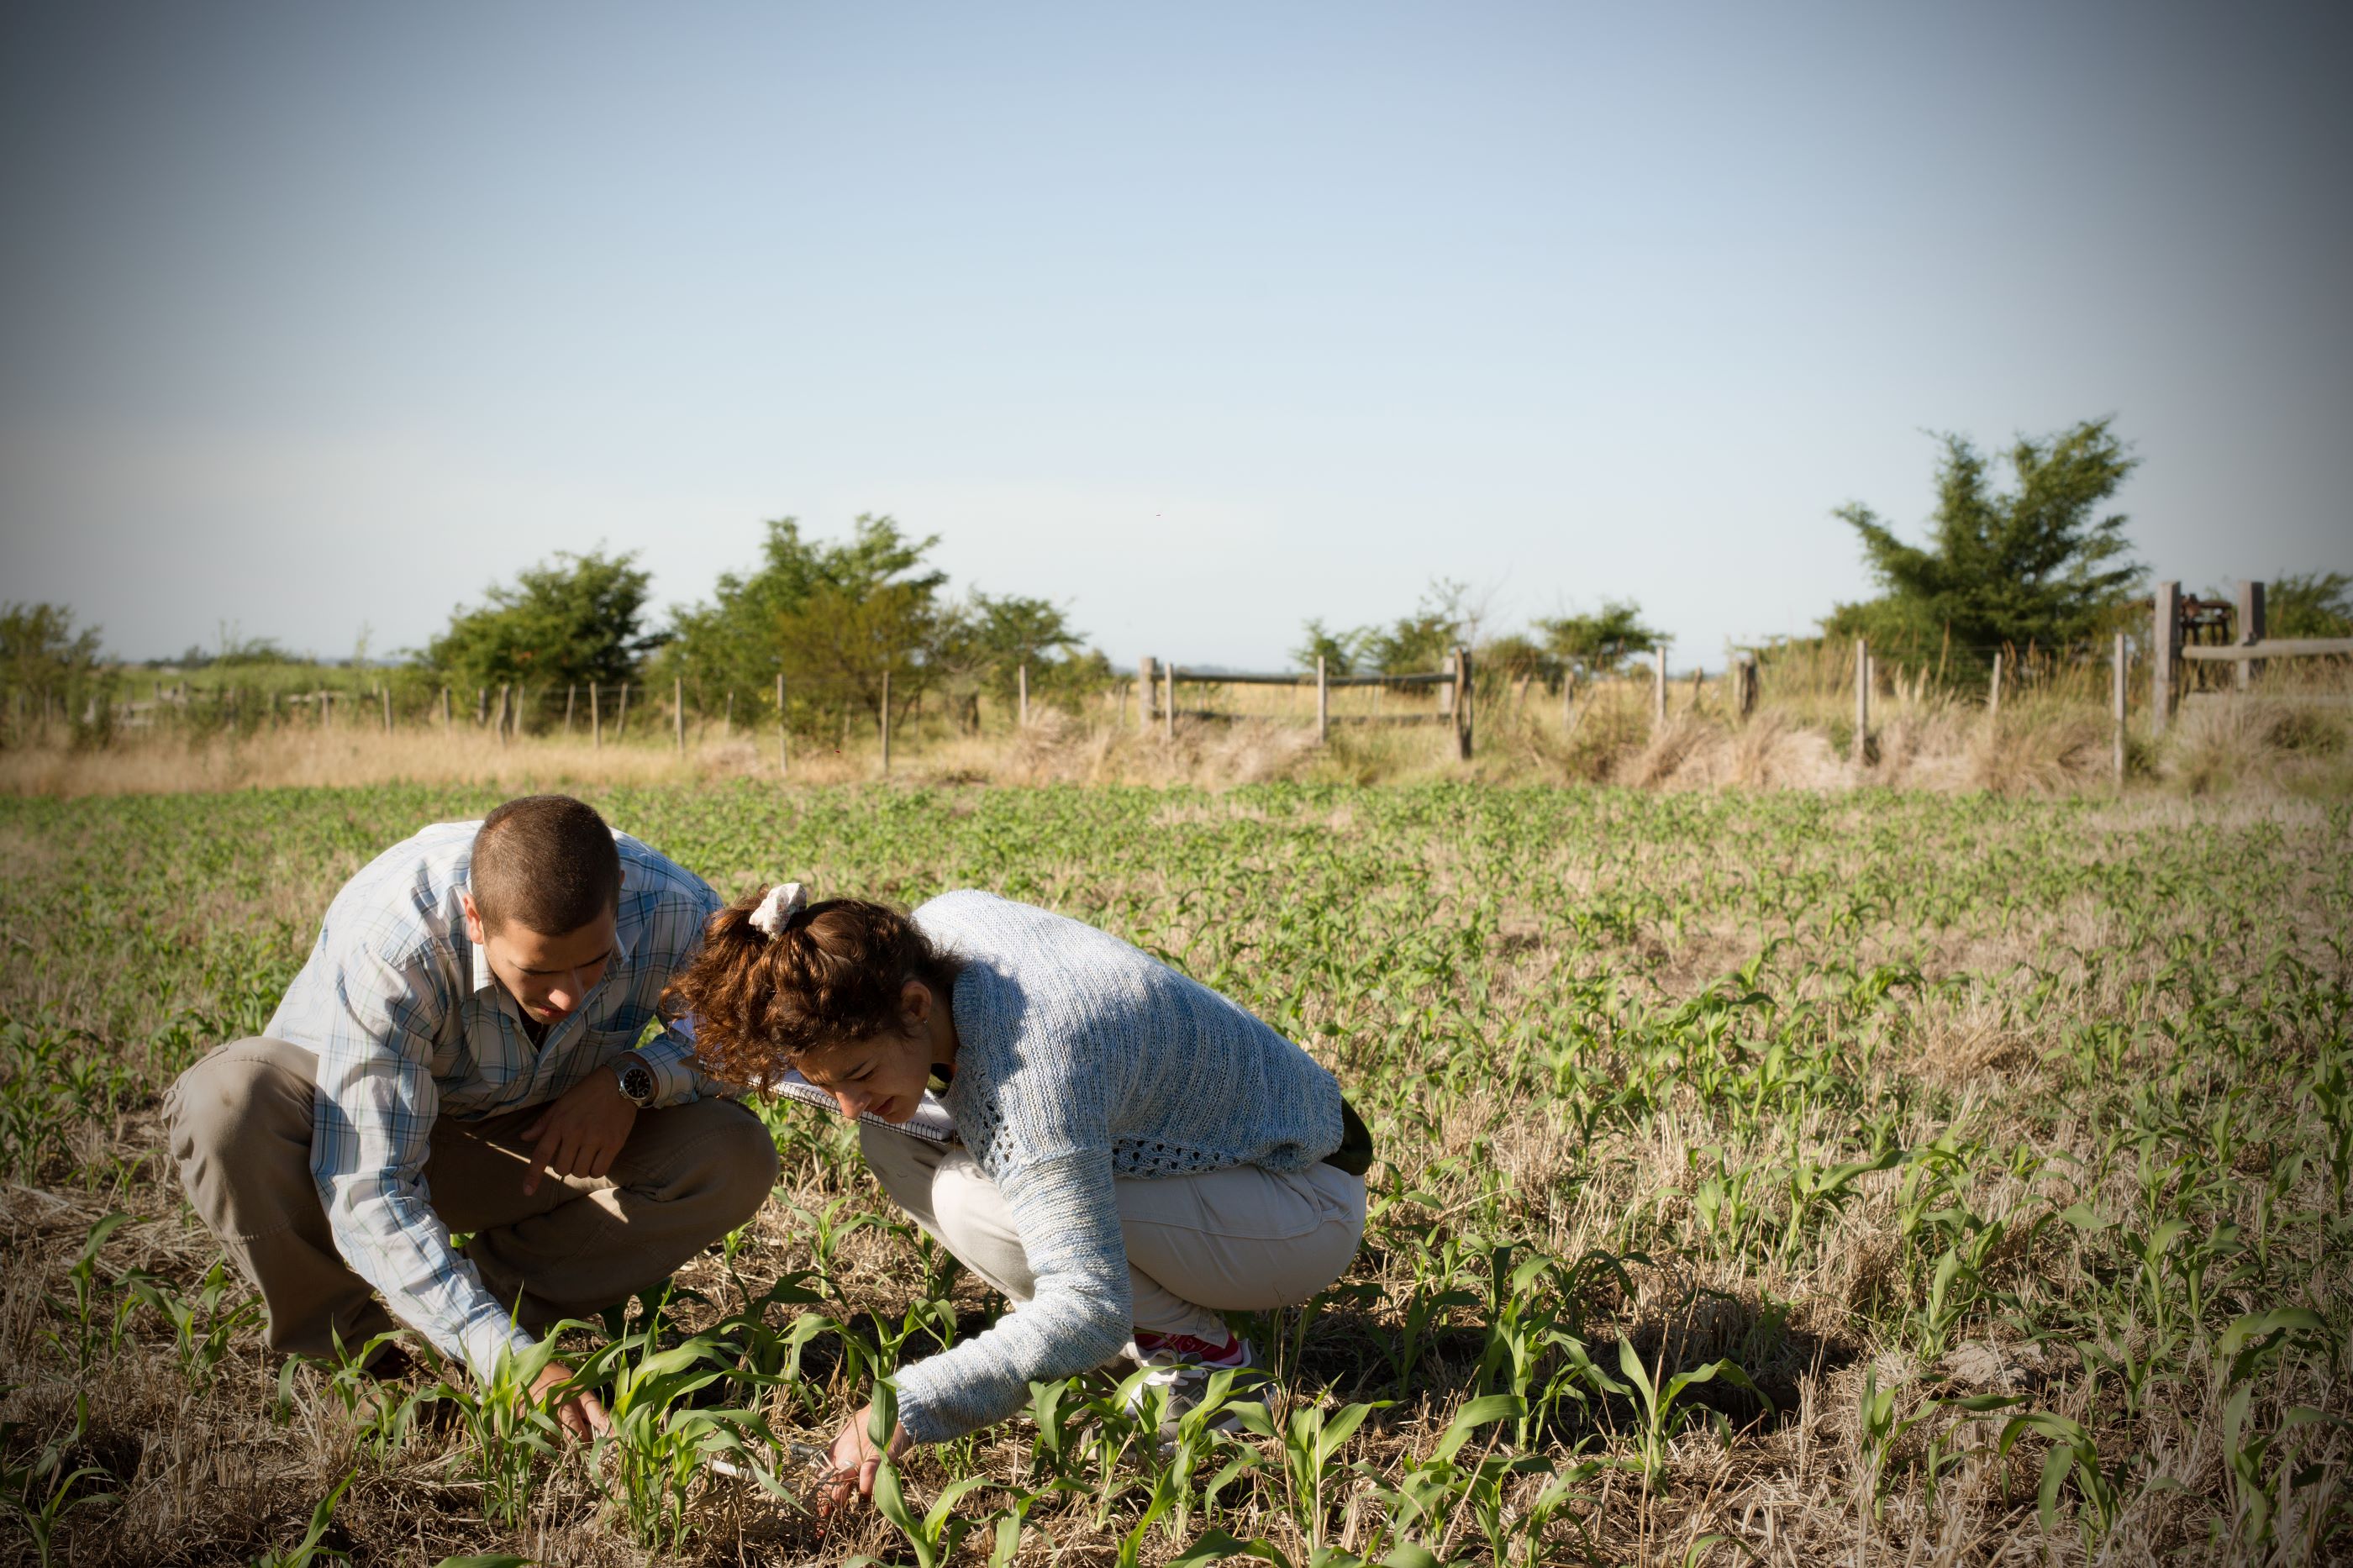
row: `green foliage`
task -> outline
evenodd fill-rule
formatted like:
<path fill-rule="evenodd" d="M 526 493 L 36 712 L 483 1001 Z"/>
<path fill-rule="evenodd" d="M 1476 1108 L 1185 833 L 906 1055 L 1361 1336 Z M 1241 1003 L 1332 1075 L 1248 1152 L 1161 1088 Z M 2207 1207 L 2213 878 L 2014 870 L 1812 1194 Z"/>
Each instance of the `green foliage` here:
<path fill-rule="evenodd" d="M 58 1560 L 237 1562 L 300 1533 L 280 1511 L 191 1513 L 171 1542 L 121 1543 L 101 1464 L 164 1483 L 171 1437 L 195 1423 L 291 1451 L 326 1433 L 333 1467 L 361 1470 L 325 1540 L 372 1561 L 565 1540 L 573 1557 L 727 1557 L 743 1520 L 754 1554 L 1137 1563 L 1235 1552 L 1266 1563 L 1530 1565 L 1684 1559 L 1715 1535 L 1767 1549 L 1736 1501 L 1800 1441 L 1852 1489 L 1807 1504 L 1851 1538 L 2011 1552 L 2046 1472 L 2052 1556 L 2089 1558 L 2137 1542 L 2144 1511 L 2189 1554 L 2285 1564 L 2327 1561 L 2347 1525 L 2340 1426 L 2353 1131 L 2345 809 L 2215 814 L 1992 797 L 1752 795 L 1476 787 L 877 791 L 708 784 L 601 792 L 599 807 L 724 887 L 786 863 L 902 904 L 974 884 L 1058 907 L 1169 956 L 1332 1064 L 1377 1139 L 1361 1260 L 1309 1308 L 1248 1329 L 1280 1370 L 1260 1432 L 1238 1439 L 1208 1425 L 1231 1378 L 1164 1438 L 1158 1407 L 1093 1374 L 1036 1384 L 1031 1426 L 913 1452 L 893 1467 L 896 1515 L 822 1544 L 784 1484 L 879 1377 L 952 1340 L 975 1295 L 859 1175 L 852 1123 L 764 1102 L 783 1169 L 778 1202 L 702 1258 L 675 1316 L 564 1331 L 617 1418 L 601 1448 L 563 1443 L 512 1366 L 491 1391 L 387 1384 L 348 1363 L 281 1373 L 273 1429 L 255 1318 L 174 1262 L 185 1232 L 144 1130 L 152 1097 L 208 1042 L 259 1033 L 347 868 L 420 822 L 479 813 L 490 786 L 0 802 L 0 838 L 33 847 L 6 886 L 0 1119 L 26 1227 L 16 1330 L 33 1388 L 8 1394 L 1 1539 L 29 1561 L 42 1528 Z M 429 1552 L 391 1527 L 379 1468 L 438 1512 Z M 2151 1466 L 2151 1432 L 2202 1466 Z"/>
<path fill-rule="evenodd" d="M 1369 628 L 1334 630 L 1321 617 L 1307 619 L 1303 627 L 1303 641 L 1291 654 L 1301 669 L 1313 671 L 1321 658 L 1326 675 L 1335 679 L 1356 674 L 1371 634 Z"/>
<path fill-rule="evenodd" d="M 753 1407 L 715 1408 L 692 1403 L 694 1395 L 730 1376 L 733 1346 L 716 1335 L 696 1335 L 667 1348 L 662 1347 L 664 1302 L 658 1302 L 636 1329 L 607 1342 L 581 1367 L 575 1381 L 584 1386 L 604 1387 L 610 1430 L 597 1441 L 596 1453 L 614 1479 L 613 1494 L 625 1529 L 638 1544 L 675 1555 L 693 1531 L 690 1504 L 712 1484 L 712 1459 L 733 1456 L 757 1466 L 782 1447 L 764 1417 Z"/>
<path fill-rule="evenodd" d="M 1433 582 L 1418 602 L 1415 611 L 1383 626 L 1366 628 L 1362 658 L 1370 670 L 1383 674 L 1419 673 L 1440 668 L 1451 648 L 1471 640 L 1476 619 L 1466 584 L 1441 579 Z"/>
<path fill-rule="evenodd" d="M 648 649 L 659 640 L 643 636 L 639 625 L 651 578 L 632 552 L 611 557 L 599 551 L 582 555 L 558 552 L 553 562 L 521 571 L 512 585 L 491 585 L 482 607 L 454 611 L 449 626 L 427 648 L 422 661 L 460 688 L 516 683 L 539 688 L 621 681 L 630 678 Z"/>
<path fill-rule="evenodd" d="M 0 606 L 0 686 L 13 701 L 21 698 L 33 720 L 44 720 L 53 707 L 60 712 L 76 745 L 101 743 L 111 736 L 115 679 L 100 662 L 100 628 L 93 626 L 74 630 L 72 610 L 63 604 L 8 602 Z"/>
<path fill-rule="evenodd" d="M 551 1326 L 546 1336 L 523 1352 L 502 1351 L 491 1375 L 479 1383 L 470 1379 L 443 1380 L 426 1393 L 425 1401 L 447 1405 L 456 1413 L 468 1438 L 466 1462 L 480 1489 L 481 1514 L 488 1522 L 512 1529 L 522 1523 L 544 1465 L 557 1454 L 564 1439 L 554 1408 L 578 1386 L 578 1379 L 534 1395 L 533 1385 L 555 1355 L 557 1337 L 564 1331 L 588 1325 L 567 1321 Z"/>
<path fill-rule="evenodd" d="M 22 1428 L 17 1422 L 0 1422 L 0 1498 L 33 1545 L 42 1568 L 52 1563 L 53 1542 L 58 1524 L 70 1510 L 108 1498 L 112 1494 L 96 1490 L 76 1490 L 87 1480 L 114 1479 L 97 1465 L 68 1466 L 90 1432 L 87 1392 L 76 1394 L 72 1426 L 20 1463 L 11 1456 Z M 14 1385 L 0 1385 L 0 1399 L 14 1390 Z"/>
<path fill-rule="evenodd" d="M 1027 665 L 1031 702 L 1060 699 L 1099 688 L 1112 677 L 1108 661 L 1100 652 L 1082 653 L 1083 635 L 1070 625 L 1066 612 L 1048 600 L 1017 595 L 994 596 L 976 590 L 943 621 L 938 658 L 944 676 L 970 680 L 1008 707 L 1017 700 L 1018 670 Z"/>
<path fill-rule="evenodd" d="M 2316 572 L 2300 574 L 2282 574 L 2265 584 L 2266 636 L 2281 638 L 2326 638 L 2353 637 L 2353 574 L 2338 572 Z"/>
<path fill-rule="evenodd" d="M 1637 1397 L 1641 1419 L 1637 1430 L 1638 1447 L 1630 1465 L 1648 1488 L 1658 1485 L 1665 1473 L 1670 1448 L 1676 1436 L 1693 1418 L 1694 1412 L 1682 1397 L 1692 1387 L 1719 1379 L 1749 1391 L 1770 1411 L 1771 1404 L 1740 1366 L 1725 1358 L 1657 1382 L 1628 1341 L 1620 1339 L 1618 1346 L 1620 1368 Z M 1729 1436 L 1729 1418 L 1712 1412 L 1720 1435 Z"/>
<path fill-rule="evenodd" d="M 1855 529 L 1883 595 L 1876 600 L 1841 605 L 1823 623 L 1826 633 L 1935 657 L 1949 626 L 1952 667 L 1977 670 L 1996 647 L 2056 647 L 2090 637 L 2135 591 L 2146 570 L 2128 561 L 2124 514 L 2095 515 L 2137 465 L 2105 419 L 2086 422 L 2044 440 L 2020 438 L 2007 453 L 2017 484 L 2008 494 L 1992 490 L 1989 460 L 1959 435 L 1944 435 L 1927 545 L 1906 544 L 1871 510 L 1852 502 L 1834 513 Z"/>
<path fill-rule="evenodd" d="M 282 1549 L 267 1552 L 254 1561 L 252 1568 L 307 1568 L 323 1559 L 348 1561 L 348 1553 L 322 1544 L 331 1526 L 334 1509 L 357 1472 L 345 1475 L 315 1506 L 302 1539 Z"/>
<path fill-rule="evenodd" d="M 1324 658 L 1327 675 L 1423 673 L 1440 668 L 1451 649 L 1470 640 L 1478 620 L 1466 584 L 1441 578 L 1433 582 L 1420 597 L 1413 613 L 1388 623 L 1337 632 L 1318 617 L 1303 623 L 1304 640 L 1292 656 L 1311 671 L 1318 656 Z"/>
<path fill-rule="evenodd" d="M 1659 649 L 1666 640 L 1664 633 L 1641 622 L 1640 605 L 1632 600 L 1605 599 L 1599 610 L 1539 620 L 1533 624 L 1547 653 L 1590 677 L 1620 672 L 1630 659 Z"/>
<path fill-rule="evenodd" d="M 242 1295 L 241 1283 L 224 1260 L 215 1262 L 192 1292 L 183 1295 L 167 1281 L 141 1272 L 128 1276 L 125 1283 L 135 1297 L 172 1327 L 180 1369 L 192 1392 L 202 1394 L 210 1389 L 238 1329 L 261 1318 L 262 1305 L 258 1297 L 231 1301 L 232 1293 Z"/>
<path fill-rule="evenodd" d="M 805 729 L 839 724 L 848 713 L 880 714 L 884 676 L 890 676 L 894 712 L 901 710 L 942 674 L 940 656 L 955 621 L 943 596 L 946 574 L 925 564 L 938 536 L 909 537 L 887 516 L 860 514 L 846 542 L 811 543 L 790 517 L 766 522 L 760 565 L 749 574 L 722 574 L 712 601 L 676 612 L 662 667 L 706 693 L 732 689 L 765 695 L 779 670 L 788 673 L 787 702 L 796 721 Z"/>

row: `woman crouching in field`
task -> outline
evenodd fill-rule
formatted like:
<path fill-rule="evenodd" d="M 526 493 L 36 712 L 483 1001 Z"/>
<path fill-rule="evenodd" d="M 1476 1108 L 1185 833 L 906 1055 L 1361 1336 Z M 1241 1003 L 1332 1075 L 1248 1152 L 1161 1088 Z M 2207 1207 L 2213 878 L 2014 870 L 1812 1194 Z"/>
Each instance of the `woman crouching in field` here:
<path fill-rule="evenodd" d="M 962 1142 L 959 1148 L 860 1122 L 863 1155 L 889 1194 L 930 1235 L 1017 1308 L 983 1333 L 899 1372 L 892 1449 L 950 1439 L 1017 1413 L 1035 1380 L 1055 1380 L 1125 1356 L 1167 1389 L 1170 1416 L 1192 1406 L 1213 1371 L 1254 1365 L 1250 1345 L 1230 1335 L 1219 1315 L 1303 1302 L 1344 1272 L 1361 1241 L 1371 1140 L 1328 1071 L 1244 1008 L 1112 936 L 1075 921 L 978 891 L 950 892 L 905 915 L 874 903 L 838 899 L 804 906 L 797 883 L 737 903 L 712 917 L 701 953 L 673 992 L 696 1016 L 698 1058 L 714 1076 L 758 1088 L 792 1068 L 835 1097 L 845 1113 L 906 1121 L 934 1081 Z M 871 1491 L 881 1455 L 869 1437 L 870 1405 L 844 1424 L 833 1445 L 835 1500 Z"/>

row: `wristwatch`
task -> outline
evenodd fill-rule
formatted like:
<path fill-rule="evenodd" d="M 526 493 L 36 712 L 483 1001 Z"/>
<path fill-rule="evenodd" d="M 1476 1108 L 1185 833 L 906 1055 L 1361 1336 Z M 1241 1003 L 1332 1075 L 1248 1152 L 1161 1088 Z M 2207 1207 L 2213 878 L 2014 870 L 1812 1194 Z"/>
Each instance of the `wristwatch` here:
<path fill-rule="evenodd" d="M 641 1109 L 649 1107 L 656 1096 L 657 1086 L 652 1073 L 640 1058 L 631 1055 L 621 1058 L 613 1064 L 618 1081 L 618 1088 L 624 1097 Z"/>

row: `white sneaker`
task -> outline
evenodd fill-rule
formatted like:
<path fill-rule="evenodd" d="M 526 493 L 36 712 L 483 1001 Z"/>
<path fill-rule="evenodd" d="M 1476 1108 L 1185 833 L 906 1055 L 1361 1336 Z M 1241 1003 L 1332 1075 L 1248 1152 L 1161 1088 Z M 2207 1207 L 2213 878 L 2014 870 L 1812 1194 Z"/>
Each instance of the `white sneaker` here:
<path fill-rule="evenodd" d="M 1154 1388 L 1166 1391 L 1160 1424 L 1164 1436 L 1173 1436 L 1183 1418 L 1200 1405 L 1212 1377 L 1219 1372 L 1233 1372 L 1229 1394 L 1243 1394 L 1265 1382 L 1249 1342 L 1236 1335 L 1220 1347 L 1188 1335 L 1161 1335 L 1139 1331 L 1123 1352 L 1142 1373 L 1124 1381 L 1129 1411 L 1140 1414 Z M 1209 1423 L 1210 1429 L 1229 1432 L 1241 1429 L 1231 1411 L 1221 1411 Z"/>

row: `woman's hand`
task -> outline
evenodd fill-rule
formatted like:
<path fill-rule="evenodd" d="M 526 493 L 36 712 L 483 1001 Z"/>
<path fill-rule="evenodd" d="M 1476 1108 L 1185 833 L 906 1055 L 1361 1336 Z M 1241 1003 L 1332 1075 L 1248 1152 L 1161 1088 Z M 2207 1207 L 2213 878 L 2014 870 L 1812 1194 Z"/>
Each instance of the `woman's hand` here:
<path fill-rule="evenodd" d="M 825 1484 L 827 1495 L 821 1510 L 828 1513 L 848 1503 L 853 1496 L 871 1498 L 883 1455 L 869 1436 L 874 1409 L 871 1404 L 859 1409 L 841 1427 L 829 1449 L 833 1471 Z M 895 1459 L 913 1445 L 903 1427 L 894 1422 L 888 1445 L 890 1456 Z"/>

